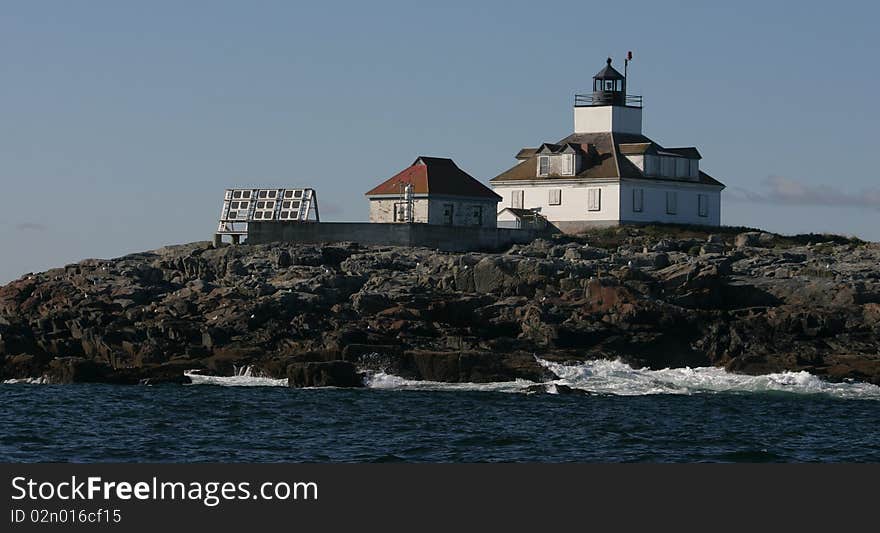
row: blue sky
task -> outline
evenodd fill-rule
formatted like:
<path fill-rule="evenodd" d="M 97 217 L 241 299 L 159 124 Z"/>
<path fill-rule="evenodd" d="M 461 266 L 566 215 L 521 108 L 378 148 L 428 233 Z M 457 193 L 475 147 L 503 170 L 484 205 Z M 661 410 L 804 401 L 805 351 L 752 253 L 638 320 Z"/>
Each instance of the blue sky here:
<path fill-rule="evenodd" d="M 610 55 L 620 62 L 628 49 L 634 51 L 629 91 L 645 95 L 644 133 L 667 146 L 697 145 L 704 157 L 701 167 L 725 183 L 723 223 L 758 226 L 781 232 L 840 232 L 880 241 L 880 191 L 877 176 L 878 106 L 872 99 L 880 92 L 876 4 L 864 2 L 734 2 L 720 6 L 699 2 L 387 2 L 231 2 L 7 1 L 0 3 L 0 135 L 0 281 L 89 257 L 111 257 L 173 243 L 209 239 L 215 229 L 223 188 L 241 185 L 314 186 L 326 220 L 366 220 L 367 206 L 362 193 L 422 155 L 448 156 L 483 181 L 509 167 L 518 148 L 561 139 L 572 131 L 571 100 Z"/>

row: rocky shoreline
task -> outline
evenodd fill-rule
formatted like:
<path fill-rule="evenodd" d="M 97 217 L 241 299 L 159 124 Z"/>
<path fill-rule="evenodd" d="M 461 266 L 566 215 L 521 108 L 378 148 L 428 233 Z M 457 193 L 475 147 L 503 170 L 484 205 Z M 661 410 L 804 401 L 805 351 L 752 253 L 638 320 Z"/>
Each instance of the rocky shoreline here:
<path fill-rule="evenodd" d="M 722 366 L 733 372 L 753 374 L 803 370 L 833 381 L 854 380 L 880 384 L 880 245 L 832 236 L 783 237 L 768 233 L 718 230 L 713 234 L 685 228 L 620 227 L 577 236 L 558 236 L 498 253 L 446 253 L 417 248 L 363 247 L 353 243 L 317 245 L 272 244 L 213 247 L 208 242 L 174 246 L 109 260 L 89 260 L 25 277 L 0 288 L 0 380 L 43 377 L 49 383 L 100 382 L 127 384 L 188 383 L 185 371 L 227 376 L 246 366 L 267 377 L 288 378 L 291 386 L 360 386 L 364 371 L 382 371 L 410 379 L 450 382 L 486 382 L 525 379 L 539 382 L 554 378 L 535 358 L 561 362 L 613 357 L 636 367 Z"/>

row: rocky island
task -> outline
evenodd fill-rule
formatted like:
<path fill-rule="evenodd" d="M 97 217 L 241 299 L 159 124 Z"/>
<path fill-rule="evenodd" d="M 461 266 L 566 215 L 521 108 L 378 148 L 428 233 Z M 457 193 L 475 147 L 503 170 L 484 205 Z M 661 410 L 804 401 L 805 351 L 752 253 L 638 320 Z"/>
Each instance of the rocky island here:
<path fill-rule="evenodd" d="M 803 370 L 834 381 L 853 380 L 880 383 L 880 245 L 842 237 L 813 235 L 787 236 L 717 227 L 710 232 L 680 227 L 622 227 L 574 235 L 559 235 L 497 253 L 448 253 L 419 248 L 363 246 L 353 243 L 315 245 L 273 244 L 212 247 L 208 242 L 174 246 L 109 260 L 89 260 L 21 278 L 0 288 L 0 379 L 40 378 L 49 383 L 100 382 L 127 384 L 188 383 L 187 371 L 229 376 L 247 367 L 266 377 L 287 378 L 291 386 L 360 386 L 364 372 L 381 371 L 411 379 L 451 382 L 487 382 L 523 379 L 539 382 L 555 377 L 535 357 L 560 362 L 605 358 L 619 359 L 635 367 L 723 366 L 730 371 L 753 374 Z"/>

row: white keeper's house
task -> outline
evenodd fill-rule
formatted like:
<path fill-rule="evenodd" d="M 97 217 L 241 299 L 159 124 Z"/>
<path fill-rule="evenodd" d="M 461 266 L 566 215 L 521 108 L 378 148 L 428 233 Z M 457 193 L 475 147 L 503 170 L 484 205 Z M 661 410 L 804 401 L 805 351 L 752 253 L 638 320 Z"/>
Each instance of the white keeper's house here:
<path fill-rule="evenodd" d="M 498 227 L 525 227 L 538 216 L 558 227 L 561 231 L 571 233 L 590 228 L 628 223 L 659 222 L 715 226 L 720 225 L 721 191 L 726 187 L 700 169 L 700 154 L 695 147 L 666 148 L 642 134 L 642 97 L 626 95 L 626 77 L 612 67 L 610 57 L 605 67 L 594 76 L 592 94 L 574 96 L 574 133 L 555 143 L 545 143 L 536 148 L 522 148 L 516 156 L 517 164 L 489 181 L 493 190 L 501 196 L 498 217 Z"/>

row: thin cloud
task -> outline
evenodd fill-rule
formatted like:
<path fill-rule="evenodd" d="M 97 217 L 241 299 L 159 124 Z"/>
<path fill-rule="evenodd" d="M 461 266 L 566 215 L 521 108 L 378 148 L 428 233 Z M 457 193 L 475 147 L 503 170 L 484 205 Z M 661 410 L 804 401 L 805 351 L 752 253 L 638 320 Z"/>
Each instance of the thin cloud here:
<path fill-rule="evenodd" d="M 844 207 L 880 210 L 880 188 L 866 188 L 856 193 L 847 192 L 828 185 L 810 185 L 792 179 L 779 176 L 770 176 L 762 182 L 762 191 L 758 192 L 738 187 L 731 187 L 726 199 L 742 202 L 759 203 L 770 203 L 781 205 Z"/>
<path fill-rule="evenodd" d="M 49 228 L 43 224 L 37 223 L 20 223 L 15 226 L 16 230 L 21 231 L 45 231 Z"/>

